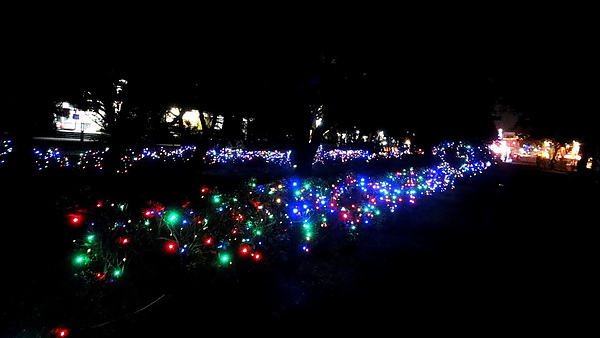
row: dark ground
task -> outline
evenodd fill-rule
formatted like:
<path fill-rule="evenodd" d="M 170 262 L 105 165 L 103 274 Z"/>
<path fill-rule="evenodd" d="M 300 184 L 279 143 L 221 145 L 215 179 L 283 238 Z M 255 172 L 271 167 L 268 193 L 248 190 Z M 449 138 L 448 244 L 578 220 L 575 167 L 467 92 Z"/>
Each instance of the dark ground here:
<path fill-rule="evenodd" d="M 564 330 L 571 336 L 581 336 L 578 331 L 597 332 L 599 293 L 597 272 L 600 187 L 594 180 L 581 174 L 541 171 L 530 165 L 500 164 L 475 177 L 459 181 L 456 189 L 419 199 L 416 205 L 401 209 L 380 228 L 364 230 L 357 240 L 319 248 L 306 257 L 279 261 L 241 271 L 191 278 L 169 281 L 163 286 L 135 285 L 127 293 L 131 306 L 124 310 L 115 305 L 114 317 L 99 311 L 98 318 L 115 318 L 109 321 L 91 318 L 73 323 L 79 309 L 71 301 L 78 293 L 66 283 L 65 260 L 69 247 L 56 210 L 57 190 L 64 196 L 90 188 L 75 181 L 73 187 L 44 176 L 27 182 L 2 182 L 3 275 L 1 337 L 35 337 L 61 324 L 71 328 L 71 337 L 173 336 L 200 337 L 208 334 L 283 335 L 347 334 L 407 336 L 466 336 L 489 337 L 539 336 Z M 103 189 L 120 186 L 123 191 L 124 182 L 102 182 Z M 135 196 L 136 182 L 128 187 Z"/>

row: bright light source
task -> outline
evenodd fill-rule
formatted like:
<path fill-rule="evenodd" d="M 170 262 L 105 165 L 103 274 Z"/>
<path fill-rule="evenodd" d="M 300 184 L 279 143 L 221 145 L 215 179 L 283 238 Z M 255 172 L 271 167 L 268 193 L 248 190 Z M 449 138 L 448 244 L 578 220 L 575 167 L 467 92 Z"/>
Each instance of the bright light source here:
<path fill-rule="evenodd" d="M 317 118 L 315 121 L 315 127 L 317 127 L 317 128 L 322 125 L 322 118 Z"/>

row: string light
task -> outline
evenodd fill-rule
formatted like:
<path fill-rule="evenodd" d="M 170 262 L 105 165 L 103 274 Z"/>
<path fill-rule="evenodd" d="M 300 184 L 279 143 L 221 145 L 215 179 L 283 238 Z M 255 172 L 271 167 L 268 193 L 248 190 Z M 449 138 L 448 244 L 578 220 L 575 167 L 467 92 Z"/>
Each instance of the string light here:
<path fill-rule="evenodd" d="M 66 328 L 62 327 L 57 328 L 53 329 L 51 333 L 52 333 L 54 337 L 63 338 L 68 337 L 70 333 L 70 330 Z"/>
<path fill-rule="evenodd" d="M 287 168 L 292 168 L 296 165 L 293 161 L 292 150 L 250 150 L 231 148 L 213 149 L 207 151 L 201 159 L 209 165 L 225 165 L 249 163 L 259 163 Z M 33 153 L 36 159 L 36 166 L 38 170 L 62 168 L 72 168 L 86 170 L 105 170 L 105 161 L 111 149 L 107 147 L 102 150 L 84 150 L 76 159 L 63 155 L 59 148 L 49 148 L 45 150 L 33 149 Z M 159 147 L 153 149 L 143 148 L 139 150 L 127 149 L 119 159 L 119 167 L 115 169 L 117 173 L 129 173 L 135 166 L 147 163 L 181 163 L 191 160 L 196 150 L 196 146 L 188 145 L 173 148 Z M 362 162 L 366 163 L 375 160 L 395 158 L 400 158 L 406 154 L 410 154 L 410 148 L 404 148 L 392 151 L 371 152 L 367 150 L 357 149 L 332 149 L 326 150 L 320 145 L 311 164 L 319 166 L 331 164 L 341 164 L 349 162 Z M 12 140 L 3 140 L 0 146 L 0 164 L 5 163 L 8 154 L 12 151 Z"/>

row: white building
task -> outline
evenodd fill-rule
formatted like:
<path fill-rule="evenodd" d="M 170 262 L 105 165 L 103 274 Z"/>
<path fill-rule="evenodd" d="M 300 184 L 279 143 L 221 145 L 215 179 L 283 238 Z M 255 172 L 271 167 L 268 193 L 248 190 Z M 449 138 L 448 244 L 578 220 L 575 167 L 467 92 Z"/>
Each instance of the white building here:
<path fill-rule="evenodd" d="M 54 121 L 57 131 L 62 132 L 73 132 L 96 133 L 100 133 L 102 130 L 102 123 L 105 113 L 101 110 L 98 112 L 87 110 L 81 110 L 68 102 L 60 102 L 56 105 L 59 109 L 59 113 L 56 113 Z"/>

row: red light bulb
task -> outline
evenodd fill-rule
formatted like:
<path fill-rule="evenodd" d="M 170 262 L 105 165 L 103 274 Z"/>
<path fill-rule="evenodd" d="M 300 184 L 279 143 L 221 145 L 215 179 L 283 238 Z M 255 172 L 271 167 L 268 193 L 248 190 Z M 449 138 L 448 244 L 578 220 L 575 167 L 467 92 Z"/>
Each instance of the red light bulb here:
<path fill-rule="evenodd" d="M 79 214 L 68 214 L 67 216 L 67 220 L 69 225 L 74 227 L 78 227 L 82 225 L 83 223 L 83 216 Z"/>
<path fill-rule="evenodd" d="M 177 242 L 173 241 L 167 241 L 164 246 L 163 249 L 165 253 L 169 254 L 173 254 L 177 252 L 178 246 Z"/>
<path fill-rule="evenodd" d="M 70 330 L 65 328 L 57 328 L 53 330 L 52 329 L 52 334 L 53 333 L 55 337 L 68 337 Z"/>
<path fill-rule="evenodd" d="M 120 244 L 124 245 L 129 244 L 130 240 L 128 237 L 121 237 L 117 239 L 117 242 Z"/>
<path fill-rule="evenodd" d="M 251 252 L 251 248 L 250 247 L 246 245 L 242 245 L 239 250 L 239 253 L 242 255 L 247 255 Z"/>

